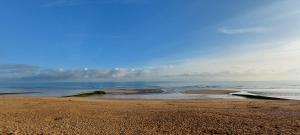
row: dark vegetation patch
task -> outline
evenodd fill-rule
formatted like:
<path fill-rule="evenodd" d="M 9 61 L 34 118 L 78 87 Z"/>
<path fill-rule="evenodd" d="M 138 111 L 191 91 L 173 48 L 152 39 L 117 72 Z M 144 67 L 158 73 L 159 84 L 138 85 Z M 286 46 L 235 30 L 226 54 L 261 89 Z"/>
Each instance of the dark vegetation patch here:
<path fill-rule="evenodd" d="M 232 95 L 239 96 L 247 98 L 255 99 L 259 99 L 272 100 L 288 100 L 288 99 L 273 97 L 264 96 L 258 95 L 252 95 L 244 94 L 232 93 Z"/>
<path fill-rule="evenodd" d="M 9 95 L 22 94 L 30 94 L 41 93 L 39 92 L 0 92 L 0 95 Z"/>

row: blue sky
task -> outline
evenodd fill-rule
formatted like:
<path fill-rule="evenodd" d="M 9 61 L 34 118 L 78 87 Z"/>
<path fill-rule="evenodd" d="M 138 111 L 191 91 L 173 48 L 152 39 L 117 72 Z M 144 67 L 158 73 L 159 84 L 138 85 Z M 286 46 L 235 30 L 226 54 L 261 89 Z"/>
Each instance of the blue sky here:
<path fill-rule="evenodd" d="M 290 50 L 300 50 L 297 39 L 299 35 L 300 11 L 297 6 L 300 2 L 293 0 L 282 1 L 278 0 L 253 0 L 249 1 L 231 0 L 226 1 L 214 0 L 87 0 L 2 0 L 0 4 L 0 74 L 1 78 L 27 79 L 40 78 L 56 80 L 70 80 L 74 78 L 80 80 L 98 80 L 128 78 L 129 76 L 138 80 L 158 78 L 164 80 L 182 78 L 186 79 L 229 80 L 295 80 L 300 79 L 296 76 L 290 76 L 290 72 L 299 73 L 300 63 L 296 60 L 299 53 Z M 278 56 L 278 52 L 283 50 L 289 50 L 284 54 Z M 278 65 L 286 65 L 286 67 L 278 67 Z M 72 74 L 81 74 L 78 77 Z M 98 73 L 102 75 L 93 75 Z"/>

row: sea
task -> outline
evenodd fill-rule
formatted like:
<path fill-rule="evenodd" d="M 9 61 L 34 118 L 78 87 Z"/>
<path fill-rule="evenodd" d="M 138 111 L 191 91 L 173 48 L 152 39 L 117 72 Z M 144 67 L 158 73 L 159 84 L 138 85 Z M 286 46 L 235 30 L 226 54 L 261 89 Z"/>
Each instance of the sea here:
<path fill-rule="evenodd" d="M 187 90 L 202 89 L 227 89 L 259 95 L 264 96 L 282 98 L 289 99 L 300 100 L 300 81 L 257 81 L 223 82 L 198 82 L 166 81 L 161 82 L 45 82 L 41 83 L 41 82 L 30 83 L 26 82 L 20 83 L 0 83 L 0 93 L 16 93 L 29 92 L 24 94 L 18 94 L 24 96 L 35 96 L 58 97 L 72 95 L 80 93 L 85 92 L 93 91 L 103 89 L 116 89 L 120 88 L 129 89 L 146 89 L 151 88 L 160 89 L 164 91 L 162 93 L 142 94 L 132 94 L 128 95 L 124 94 L 109 95 L 93 96 L 93 98 L 102 98 L 141 99 L 243 99 L 243 97 L 236 96 L 232 95 L 218 95 L 196 94 L 184 94 L 183 92 Z"/>

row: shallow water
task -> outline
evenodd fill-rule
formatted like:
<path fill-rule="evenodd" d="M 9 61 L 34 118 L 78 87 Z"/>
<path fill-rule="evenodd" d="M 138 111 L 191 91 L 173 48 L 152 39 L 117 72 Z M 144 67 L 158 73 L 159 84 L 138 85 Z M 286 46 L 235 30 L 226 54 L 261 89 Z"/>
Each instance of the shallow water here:
<path fill-rule="evenodd" d="M 197 94 L 192 94 L 174 93 L 160 93 L 156 94 L 134 94 L 126 95 L 122 94 L 120 95 L 112 95 L 108 94 L 99 96 L 94 96 L 90 98 L 96 98 L 109 99 L 113 98 L 118 99 L 243 99 L 242 97 L 229 95 L 215 95 Z"/>
<path fill-rule="evenodd" d="M 300 100 L 300 82 L 67 82 L 62 82 L 58 83 L 0 83 L 0 92 L 38 92 L 40 93 L 27 94 L 25 95 L 36 96 L 64 96 L 76 94 L 82 92 L 91 91 L 108 88 L 159 88 L 163 90 L 163 93 L 155 94 L 150 94 L 118 95 L 109 95 L 99 96 L 95 98 L 111 98 L 150 99 L 200 99 L 223 98 L 241 98 L 236 96 L 226 95 L 207 95 L 203 94 L 195 95 L 182 94 L 182 92 L 186 90 L 197 89 L 209 88 L 224 89 L 231 89 L 240 91 L 244 91 L 264 96 L 268 96 Z"/>

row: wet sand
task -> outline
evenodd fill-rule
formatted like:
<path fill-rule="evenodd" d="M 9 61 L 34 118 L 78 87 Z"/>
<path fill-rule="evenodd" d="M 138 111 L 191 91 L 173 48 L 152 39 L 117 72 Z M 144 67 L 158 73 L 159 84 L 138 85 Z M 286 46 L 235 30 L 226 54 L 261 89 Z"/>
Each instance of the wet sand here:
<path fill-rule="evenodd" d="M 134 135 L 139 134 L 180 134 L 184 135 L 191 134 L 300 134 L 300 101 L 256 100 L 98 100 L 79 98 L 14 97 L 8 96 L 0 96 L 0 134 L 96 134 L 130 134 Z"/>
<path fill-rule="evenodd" d="M 186 94 L 201 94 L 216 95 L 225 95 L 236 92 L 240 92 L 238 91 L 233 90 L 219 89 L 199 89 L 195 90 L 188 90 L 183 92 Z"/>
<path fill-rule="evenodd" d="M 105 89 L 101 90 L 103 91 L 107 94 L 145 94 L 156 93 L 160 93 L 164 92 L 160 89 Z"/>

